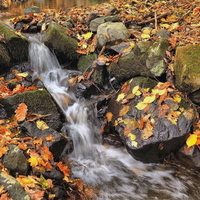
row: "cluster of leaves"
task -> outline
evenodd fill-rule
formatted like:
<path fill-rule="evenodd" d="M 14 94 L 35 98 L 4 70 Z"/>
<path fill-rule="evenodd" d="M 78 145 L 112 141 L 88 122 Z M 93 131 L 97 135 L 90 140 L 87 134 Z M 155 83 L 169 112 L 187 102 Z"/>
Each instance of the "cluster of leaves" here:
<path fill-rule="evenodd" d="M 28 106 L 24 103 L 20 103 L 16 109 L 14 114 L 8 119 L 0 119 L 0 170 L 4 173 L 9 174 L 9 170 L 2 164 L 2 159 L 4 155 L 8 153 L 9 149 L 8 145 L 15 145 L 22 149 L 27 158 L 28 163 L 31 167 L 31 171 L 26 175 L 18 175 L 16 179 L 25 190 L 27 194 L 32 198 L 30 199 L 38 200 L 42 199 L 45 195 L 48 199 L 54 199 L 55 195 L 53 191 L 54 185 L 54 179 L 45 179 L 42 175 L 45 171 L 50 171 L 54 168 L 60 171 L 63 175 L 63 179 L 60 185 L 65 185 L 66 195 L 70 198 L 75 198 L 76 195 L 82 199 L 92 198 L 94 189 L 88 186 L 84 185 L 82 180 L 77 179 L 73 180 L 71 177 L 71 171 L 68 166 L 67 161 L 63 161 L 55 162 L 52 154 L 49 149 L 46 145 L 49 142 L 53 142 L 55 139 L 51 134 L 42 138 L 23 137 L 21 138 L 20 134 L 21 132 L 20 127 L 20 123 L 27 121 L 35 122 L 37 128 L 41 130 L 45 130 L 49 128 L 49 127 L 42 119 L 49 115 L 43 115 L 35 113 L 28 113 Z M 0 99 L 11 95 L 29 90 L 34 90 L 38 88 L 32 87 L 27 88 L 22 85 L 24 78 L 28 75 L 25 73 L 20 73 L 16 70 L 11 73 L 17 78 L 15 78 L 8 80 L 1 78 L 0 83 L 1 92 L 0 93 Z M 10 200 L 9 195 L 2 185 L 0 187 L 0 199 L 5 199 Z M 9 84 L 11 84 L 14 83 L 15 87 L 14 88 L 10 88 Z M 74 185 L 72 190 L 71 185 Z M 74 193 L 71 191 L 75 191 Z"/>
<path fill-rule="evenodd" d="M 138 85 L 130 89 L 131 88 L 130 84 L 132 83 L 132 78 L 129 82 L 125 82 L 122 86 L 121 90 L 116 99 L 117 102 L 121 104 L 122 107 L 119 112 L 118 117 L 114 122 L 114 127 L 123 123 L 125 127 L 124 128 L 124 133 L 131 141 L 132 146 L 137 147 L 137 143 L 135 140 L 137 139 L 136 135 L 132 133 L 132 129 L 133 130 L 139 129 L 142 134 L 142 139 L 147 139 L 154 135 L 153 132 L 156 120 L 164 118 L 168 119 L 172 124 L 177 125 L 177 120 L 181 114 L 187 118 L 188 120 L 194 118 L 194 113 L 193 109 L 187 110 L 180 106 L 180 103 L 184 97 L 182 93 L 178 92 L 171 83 L 167 82 L 163 83 L 159 82 L 153 89 L 147 88 L 142 88 Z M 131 118 L 127 118 L 129 112 L 132 105 L 133 100 L 139 102 L 135 106 L 136 109 L 142 112 L 139 119 L 135 117 Z M 151 115 L 153 114 L 148 112 L 155 103 L 157 107 L 157 113 L 156 117 Z M 113 114 L 109 112 L 106 115 L 108 123 L 112 120 Z"/>

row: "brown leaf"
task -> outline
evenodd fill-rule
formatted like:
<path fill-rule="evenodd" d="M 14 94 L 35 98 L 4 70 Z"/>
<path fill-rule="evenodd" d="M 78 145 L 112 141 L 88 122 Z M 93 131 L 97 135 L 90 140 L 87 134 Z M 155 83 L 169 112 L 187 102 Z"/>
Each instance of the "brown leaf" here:
<path fill-rule="evenodd" d="M 131 106 L 126 106 L 128 105 L 124 106 L 123 107 L 119 112 L 119 116 L 123 116 L 129 111 L 130 107 Z"/>
<path fill-rule="evenodd" d="M 111 112 L 107 112 L 106 115 L 107 120 L 109 123 L 112 119 L 113 115 Z"/>
<path fill-rule="evenodd" d="M 27 113 L 28 109 L 26 104 L 25 103 L 21 103 L 21 105 L 20 103 L 18 107 L 15 111 L 15 114 L 16 112 L 15 116 L 18 122 L 23 121 L 25 120 Z"/>

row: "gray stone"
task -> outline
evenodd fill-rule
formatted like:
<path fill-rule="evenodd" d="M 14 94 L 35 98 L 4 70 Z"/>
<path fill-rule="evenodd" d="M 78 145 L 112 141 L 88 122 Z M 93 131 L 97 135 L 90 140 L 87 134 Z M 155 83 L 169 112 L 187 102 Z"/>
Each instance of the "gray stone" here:
<path fill-rule="evenodd" d="M 25 192 L 21 185 L 15 180 L 15 178 L 9 175 L 2 172 L 0 174 L 0 185 L 3 185 L 6 191 L 7 190 L 9 194 L 9 197 L 15 200 L 31 200 L 31 199 Z"/>
<path fill-rule="evenodd" d="M 41 9 L 39 7 L 35 6 L 31 6 L 27 7 L 24 11 L 25 14 L 38 13 L 42 12 L 41 11 Z"/>
<path fill-rule="evenodd" d="M 163 29 L 159 31 L 156 33 L 156 36 L 163 38 L 169 38 L 171 33 L 170 32 L 170 31 L 165 30 L 167 29 Z"/>
<path fill-rule="evenodd" d="M 4 73 L 8 71 L 9 71 L 10 67 L 10 61 L 11 59 L 9 55 L 8 50 L 4 47 L 6 46 L 0 43 L 0 73 Z"/>
<path fill-rule="evenodd" d="M 98 26 L 97 33 L 97 39 L 100 46 L 103 46 L 107 44 L 108 43 L 113 43 L 117 41 L 123 41 L 129 38 L 131 34 L 130 33 L 123 23 L 119 22 L 107 22 Z"/>
<path fill-rule="evenodd" d="M 89 23 L 90 29 L 92 32 L 96 32 L 99 26 L 100 25 L 106 22 L 114 22 L 118 21 L 118 17 L 116 16 L 105 16 L 101 17 L 98 17 L 92 20 L 90 20 L 90 25 Z"/>
<path fill-rule="evenodd" d="M 14 145 L 8 145 L 9 149 L 8 153 L 4 155 L 3 160 L 3 165 L 7 168 L 13 173 L 16 173 L 25 175 L 27 173 L 28 167 L 29 166 L 26 158 L 22 150 L 18 147 Z"/>

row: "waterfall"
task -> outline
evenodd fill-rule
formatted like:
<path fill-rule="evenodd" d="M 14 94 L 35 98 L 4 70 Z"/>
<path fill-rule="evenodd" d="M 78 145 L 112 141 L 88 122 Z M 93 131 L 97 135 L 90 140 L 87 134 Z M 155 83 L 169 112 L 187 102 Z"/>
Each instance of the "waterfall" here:
<path fill-rule="evenodd" d="M 74 71 L 66 70 L 61 67 L 55 55 L 41 42 L 41 38 L 31 37 L 29 39 L 30 44 L 29 49 L 29 54 L 31 66 L 34 69 L 33 78 L 40 78 L 47 89 L 62 110 L 66 118 L 66 123 L 63 129 L 64 133 L 66 129 L 73 141 L 74 151 L 68 157 L 74 164 L 72 171 L 75 178 L 81 178 L 84 182 L 97 188 L 100 192 L 95 199 L 102 200 L 151 200 L 155 199 L 172 200 L 196 200 L 199 196 L 199 182 L 191 177 L 184 174 L 176 176 L 176 170 L 169 166 L 154 164 L 145 164 L 135 160 L 123 149 L 118 149 L 108 146 L 101 145 L 96 138 L 97 130 L 93 123 L 96 117 L 96 112 L 89 108 L 85 99 L 77 99 L 73 93 L 68 88 L 69 83 L 68 82 L 71 73 L 80 73 Z"/>

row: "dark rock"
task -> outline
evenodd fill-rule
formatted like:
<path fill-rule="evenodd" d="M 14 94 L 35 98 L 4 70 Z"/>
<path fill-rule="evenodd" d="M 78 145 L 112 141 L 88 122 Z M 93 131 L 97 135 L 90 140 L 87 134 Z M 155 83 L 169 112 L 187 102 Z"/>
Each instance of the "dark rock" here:
<path fill-rule="evenodd" d="M 178 89 L 183 92 L 191 93 L 196 91 L 200 89 L 200 84 L 199 80 L 200 68 L 199 69 L 200 63 L 200 45 L 190 45 L 182 47 L 177 47 L 175 57 L 174 66 L 175 80 L 175 84 Z"/>
<path fill-rule="evenodd" d="M 54 168 L 50 171 L 47 171 L 43 173 L 43 176 L 47 179 L 52 179 L 61 181 L 63 179 L 64 175 L 59 171 Z"/>
<path fill-rule="evenodd" d="M 188 168 L 193 169 L 200 171 L 200 151 L 198 147 L 196 146 L 188 147 L 186 145 L 182 146 L 176 153 L 175 151 L 175 155 L 178 160 L 179 161 L 185 166 Z"/>
<path fill-rule="evenodd" d="M 3 160 L 3 164 L 6 168 L 10 170 L 11 173 L 23 174 L 24 176 L 27 173 L 28 167 L 29 166 L 26 158 L 22 150 L 18 147 L 14 145 L 8 145 L 9 149 L 8 153 L 4 155 Z"/>
<path fill-rule="evenodd" d="M 86 20 L 86 24 L 88 24 L 89 25 L 91 21 L 97 18 L 97 16 L 98 18 L 100 14 L 97 12 L 93 12 L 89 14 L 87 19 Z"/>
<path fill-rule="evenodd" d="M 16 181 L 16 179 L 11 176 L 6 174 L 2 172 L 0 174 L 0 185 L 3 185 L 6 191 L 7 190 L 9 194 L 9 196 L 10 198 L 18 200 L 31 200 L 31 199 L 25 192 L 21 185 Z"/>
<path fill-rule="evenodd" d="M 48 27 L 48 28 L 45 35 L 44 40 L 45 45 L 47 46 L 54 51 L 58 59 L 61 64 L 63 63 L 70 62 L 70 61 L 78 59 L 79 55 L 76 51 L 78 48 L 78 44 L 77 40 L 67 35 L 66 31 L 68 30 L 67 28 L 62 26 L 55 23 L 51 23 Z"/>
<path fill-rule="evenodd" d="M 180 148 L 185 142 L 191 130 L 192 124 L 196 118 L 196 111 L 190 106 L 190 102 L 185 99 L 181 93 L 176 90 L 170 90 L 158 89 L 163 83 L 159 83 L 155 86 L 156 82 L 148 78 L 137 77 L 126 82 L 116 96 L 108 103 L 108 112 L 111 112 L 113 115 L 111 123 L 114 127 L 112 129 L 119 134 L 129 153 L 136 159 L 146 163 L 153 162 L 153 163 L 162 162 L 164 158 L 172 152 Z M 155 97 L 151 103 L 145 103 L 143 108 L 139 107 L 139 106 L 144 99 L 143 95 L 148 96 Z M 163 92 L 165 90 L 165 98 L 160 94 L 158 94 L 159 90 Z M 150 91 L 146 92 L 145 93 L 145 88 Z M 157 91 L 156 96 L 152 94 Z M 134 93 L 139 90 L 138 94 Z M 133 90 L 137 87 L 136 91 Z"/>
<path fill-rule="evenodd" d="M 9 117 L 14 114 L 14 110 L 18 107 L 19 104 L 23 102 L 24 103 L 28 106 L 28 113 L 33 113 L 45 115 L 46 115 L 50 114 L 44 118 L 44 120 L 51 128 L 56 129 L 54 130 L 60 129 L 61 125 L 60 119 L 60 115 L 57 110 L 56 104 L 54 103 L 52 98 L 49 93 L 45 90 L 39 91 L 40 90 L 36 90 L 32 91 L 29 91 L 16 94 L 3 99 L 0 99 L 0 105 L 1 103 L 4 107 L 4 108 L 8 114 L 8 118 Z"/>
<path fill-rule="evenodd" d="M 122 22 L 107 22 L 98 26 L 97 31 L 97 36 L 98 44 L 101 46 L 103 46 L 109 43 L 112 44 L 114 44 L 114 42 L 120 41 L 120 42 L 125 40 L 129 38 L 131 34 Z"/>
<path fill-rule="evenodd" d="M 91 20 L 90 24 L 89 27 L 90 25 L 90 29 L 92 32 L 96 32 L 99 26 L 100 25 L 107 22 L 114 22 L 118 21 L 118 16 L 102 16 L 104 17 L 99 17 L 95 19 Z"/>
<path fill-rule="evenodd" d="M 82 55 L 79 60 L 78 63 L 78 70 L 82 72 L 88 71 L 86 70 L 88 69 L 92 66 L 93 62 L 97 59 L 97 54 L 91 54 L 87 55 Z"/>
<path fill-rule="evenodd" d="M 10 63 L 11 59 L 9 55 L 8 51 L 5 46 L 4 44 L 0 43 L 0 73 L 4 73 L 8 71 L 9 71 L 11 65 Z"/>

